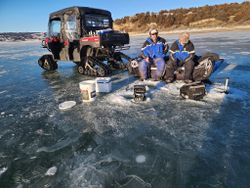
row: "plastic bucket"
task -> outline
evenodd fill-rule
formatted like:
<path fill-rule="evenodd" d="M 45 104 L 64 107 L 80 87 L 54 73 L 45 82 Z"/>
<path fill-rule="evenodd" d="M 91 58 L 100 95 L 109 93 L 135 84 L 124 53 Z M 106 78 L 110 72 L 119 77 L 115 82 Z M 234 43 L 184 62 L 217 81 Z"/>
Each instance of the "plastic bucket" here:
<path fill-rule="evenodd" d="M 111 79 L 110 77 L 99 77 L 101 78 L 96 78 L 96 92 L 104 93 L 108 93 L 111 92 L 112 88 L 112 84 Z"/>
<path fill-rule="evenodd" d="M 91 102 L 95 100 L 96 96 L 96 90 L 95 81 L 93 80 L 85 80 L 87 81 L 83 81 L 79 83 L 79 85 L 81 93 L 81 97 L 83 102 Z"/>

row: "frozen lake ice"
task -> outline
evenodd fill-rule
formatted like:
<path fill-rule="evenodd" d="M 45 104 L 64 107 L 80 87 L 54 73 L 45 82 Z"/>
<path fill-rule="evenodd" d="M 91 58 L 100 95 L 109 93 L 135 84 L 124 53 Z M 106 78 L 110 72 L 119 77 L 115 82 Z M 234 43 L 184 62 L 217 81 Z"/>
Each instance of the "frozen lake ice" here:
<path fill-rule="evenodd" d="M 113 91 L 108 94 L 98 95 L 96 101 L 92 103 L 82 103 L 78 85 L 81 81 L 94 78 L 78 75 L 75 64 L 67 62 L 60 62 L 58 70 L 52 73 L 45 72 L 37 65 L 37 59 L 43 54 L 47 52 L 36 42 L 0 43 L 0 172 L 0 187 L 77 187 L 114 188 L 141 187 L 164 188 L 209 187 L 250 188 L 250 182 L 250 79 L 250 44 L 249 31 L 192 34 L 191 38 L 199 55 L 207 51 L 219 53 L 230 65 L 226 70 L 219 73 L 214 79 L 220 82 L 219 78 L 230 77 L 230 94 L 226 95 L 211 88 L 208 95 L 201 101 L 182 100 L 177 91 L 171 85 L 149 89 L 149 100 L 139 104 L 131 102 L 133 84 L 138 82 L 135 78 L 131 77 L 124 71 L 113 76 Z M 131 48 L 125 53 L 133 57 L 137 55 L 146 36 L 131 36 Z M 69 110 L 61 111 L 57 106 L 64 101 L 76 101 L 76 106 Z M 177 35 L 162 35 L 171 43 L 176 39 Z M 52 169 L 53 173 L 46 175 Z"/>

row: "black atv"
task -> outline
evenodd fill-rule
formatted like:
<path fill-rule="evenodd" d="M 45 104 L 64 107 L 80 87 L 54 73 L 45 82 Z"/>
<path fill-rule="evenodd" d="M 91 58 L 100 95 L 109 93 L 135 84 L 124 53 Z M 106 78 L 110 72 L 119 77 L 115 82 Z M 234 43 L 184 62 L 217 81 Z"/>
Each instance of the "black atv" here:
<path fill-rule="evenodd" d="M 100 76 L 105 76 L 111 73 L 112 69 L 127 69 L 127 63 L 131 61 L 131 58 L 121 52 L 121 50 L 125 50 L 129 48 L 129 34 L 113 30 L 113 21 L 110 12 L 105 10 L 83 7 L 71 7 L 50 14 L 48 26 L 48 33 L 46 38 L 42 42 L 42 47 L 47 49 L 52 53 L 44 55 L 38 60 L 38 64 L 44 69 L 48 71 L 55 70 L 58 68 L 57 61 L 61 60 L 64 61 L 72 61 L 78 65 L 78 72 L 83 75 Z"/>

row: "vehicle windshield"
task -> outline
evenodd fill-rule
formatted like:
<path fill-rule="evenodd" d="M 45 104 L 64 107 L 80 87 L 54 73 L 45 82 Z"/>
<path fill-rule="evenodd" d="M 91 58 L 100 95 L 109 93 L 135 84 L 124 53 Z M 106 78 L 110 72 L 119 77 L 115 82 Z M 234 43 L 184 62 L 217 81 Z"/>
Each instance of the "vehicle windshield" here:
<path fill-rule="evenodd" d="M 59 20 L 52 20 L 50 24 L 49 31 L 49 35 L 55 37 L 59 37 L 60 35 L 61 25 L 61 21 Z"/>
<path fill-rule="evenodd" d="M 109 28 L 110 26 L 110 20 L 108 16 L 99 15 L 93 14 L 87 14 L 86 16 L 85 14 L 86 26 L 89 27 L 104 28 Z"/>

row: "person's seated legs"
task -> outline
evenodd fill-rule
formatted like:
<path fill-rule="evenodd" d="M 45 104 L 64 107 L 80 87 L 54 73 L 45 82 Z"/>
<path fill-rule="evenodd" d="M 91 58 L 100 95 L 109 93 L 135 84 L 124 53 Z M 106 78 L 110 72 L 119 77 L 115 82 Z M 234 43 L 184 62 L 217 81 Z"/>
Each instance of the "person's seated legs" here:
<path fill-rule="evenodd" d="M 141 80 L 145 80 L 148 79 L 148 71 L 150 67 L 150 63 L 147 59 L 143 59 L 143 60 L 139 62 L 139 66 L 140 78 Z"/>
<path fill-rule="evenodd" d="M 165 66 L 165 60 L 162 58 L 156 58 L 158 59 L 154 59 L 154 62 L 157 68 L 157 74 L 156 72 L 157 76 L 157 79 L 160 80 L 162 78 Z"/>
<path fill-rule="evenodd" d="M 166 65 L 166 69 L 164 70 L 166 70 L 165 75 L 164 77 L 166 82 L 169 83 L 173 82 L 174 80 L 174 72 L 177 68 L 177 62 L 175 60 L 171 59 L 170 58 Z"/>
<path fill-rule="evenodd" d="M 185 69 L 184 81 L 187 83 L 191 83 L 193 79 L 192 76 L 193 71 L 194 67 L 194 63 L 191 59 L 188 61 L 186 61 L 184 65 Z"/>

